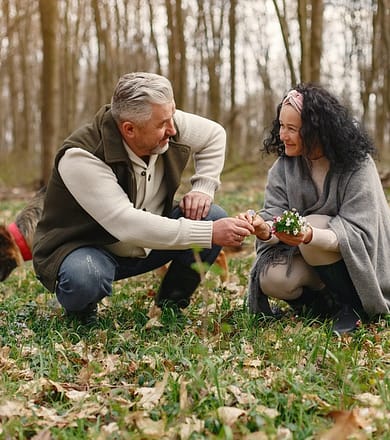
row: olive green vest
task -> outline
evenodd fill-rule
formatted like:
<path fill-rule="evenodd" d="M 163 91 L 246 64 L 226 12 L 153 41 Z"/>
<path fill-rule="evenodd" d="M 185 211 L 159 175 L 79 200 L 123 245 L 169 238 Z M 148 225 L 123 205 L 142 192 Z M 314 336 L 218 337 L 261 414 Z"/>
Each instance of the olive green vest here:
<path fill-rule="evenodd" d="M 123 144 L 123 140 L 111 113 L 110 106 L 108 105 L 100 109 L 92 122 L 80 128 L 64 141 L 63 145 L 56 155 L 54 168 L 47 189 L 42 217 L 38 224 L 34 238 L 33 251 L 33 264 L 37 276 L 50 291 L 54 291 L 59 268 L 64 258 L 75 249 L 85 246 L 103 246 L 118 241 L 96 222 L 87 212 L 83 210 L 63 183 L 58 171 L 58 162 L 67 149 L 75 147 L 85 149 L 109 165 L 115 174 L 121 187 L 126 193 L 132 203 L 136 204 L 136 182 L 133 167 Z M 190 155 L 190 147 L 176 142 L 178 135 L 169 142 L 170 148 L 163 155 L 167 193 L 163 215 L 169 215 L 173 204 L 174 196 L 181 182 L 181 177 Z"/>

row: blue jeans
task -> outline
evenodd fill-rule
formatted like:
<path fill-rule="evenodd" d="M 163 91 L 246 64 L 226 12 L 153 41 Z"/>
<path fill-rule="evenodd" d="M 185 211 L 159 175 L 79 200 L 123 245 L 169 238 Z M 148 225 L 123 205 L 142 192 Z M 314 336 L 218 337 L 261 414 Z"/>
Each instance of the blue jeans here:
<path fill-rule="evenodd" d="M 92 247 L 82 247 L 68 254 L 60 266 L 57 279 L 56 292 L 57 298 L 61 305 L 69 312 L 78 312 L 112 294 L 112 285 L 114 281 L 123 279 L 151 271 L 162 266 L 168 262 L 177 260 L 180 264 L 190 267 L 195 260 L 193 249 L 181 250 L 152 250 L 146 258 L 135 258 L 119 257 L 102 248 Z M 214 244 L 211 249 L 204 249 L 199 254 L 201 261 L 211 266 L 219 254 L 221 247 Z M 204 220 L 216 220 L 227 216 L 226 212 L 218 205 L 212 204 L 208 215 Z M 179 218 L 183 214 L 178 206 L 172 211 L 171 218 Z"/>

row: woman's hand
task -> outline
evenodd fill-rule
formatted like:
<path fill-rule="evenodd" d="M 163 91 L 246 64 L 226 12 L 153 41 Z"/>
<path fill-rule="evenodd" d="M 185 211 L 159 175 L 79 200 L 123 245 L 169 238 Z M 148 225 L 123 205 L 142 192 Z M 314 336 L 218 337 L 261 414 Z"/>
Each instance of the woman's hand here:
<path fill-rule="evenodd" d="M 312 239 L 312 231 L 313 233 L 311 226 L 309 225 L 304 232 L 301 232 L 296 235 L 290 234 L 283 232 L 274 232 L 274 235 L 282 242 L 288 245 L 293 246 L 298 246 L 302 244 L 309 244 Z"/>
<path fill-rule="evenodd" d="M 272 234 L 270 225 L 258 214 L 254 210 L 249 210 L 244 213 L 241 213 L 236 217 L 243 220 L 245 220 L 253 226 L 254 230 L 253 234 L 257 236 L 260 240 L 265 241 L 270 239 Z"/>

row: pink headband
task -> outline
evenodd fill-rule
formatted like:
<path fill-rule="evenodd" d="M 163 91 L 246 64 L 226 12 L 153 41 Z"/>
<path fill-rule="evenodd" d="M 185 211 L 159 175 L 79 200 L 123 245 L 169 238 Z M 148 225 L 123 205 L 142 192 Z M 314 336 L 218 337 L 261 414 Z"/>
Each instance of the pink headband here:
<path fill-rule="evenodd" d="M 290 90 L 285 98 L 282 103 L 282 106 L 289 104 L 300 114 L 302 110 L 303 102 L 303 95 L 299 92 L 297 90 L 293 89 L 294 90 Z"/>

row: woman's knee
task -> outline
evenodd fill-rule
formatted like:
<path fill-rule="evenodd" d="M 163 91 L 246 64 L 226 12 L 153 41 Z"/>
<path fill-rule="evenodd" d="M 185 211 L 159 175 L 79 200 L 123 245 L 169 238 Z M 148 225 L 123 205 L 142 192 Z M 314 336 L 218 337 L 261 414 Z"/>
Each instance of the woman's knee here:
<path fill-rule="evenodd" d="M 306 216 L 306 221 L 311 225 L 314 227 L 321 229 L 327 229 L 329 226 L 329 221 L 331 218 L 330 216 L 326 215 L 315 214 L 311 214 L 311 215 Z"/>
<path fill-rule="evenodd" d="M 305 286 L 316 289 L 323 287 L 323 283 L 312 267 L 307 264 L 300 255 L 295 255 L 292 260 L 289 269 L 287 264 L 270 265 L 265 273 L 260 276 L 260 287 L 265 295 L 277 298 L 289 300 L 298 298 L 302 294 L 303 286 Z"/>
<path fill-rule="evenodd" d="M 282 276 L 268 273 L 267 274 L 260 276 L 260 287 L 262 292 L 266 295 L 270 297 L 281 299 L 293 299 L 297 298 L 301 295 L 302 291 L 302 286 L 296 285 L 291 283 L 286 276 Z"/>

